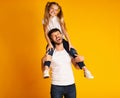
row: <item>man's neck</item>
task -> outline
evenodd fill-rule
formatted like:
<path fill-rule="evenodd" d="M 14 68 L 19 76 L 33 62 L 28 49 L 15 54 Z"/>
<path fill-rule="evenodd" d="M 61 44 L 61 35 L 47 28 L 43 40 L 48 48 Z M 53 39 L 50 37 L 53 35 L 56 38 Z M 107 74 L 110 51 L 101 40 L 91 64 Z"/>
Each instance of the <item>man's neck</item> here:
<path fill-rule="evenodd" d="M 58 51 L 60 51 L 64 49 L 63 44 L 63 43 L 60 44 L 55 46 L 55 49 Z"/>

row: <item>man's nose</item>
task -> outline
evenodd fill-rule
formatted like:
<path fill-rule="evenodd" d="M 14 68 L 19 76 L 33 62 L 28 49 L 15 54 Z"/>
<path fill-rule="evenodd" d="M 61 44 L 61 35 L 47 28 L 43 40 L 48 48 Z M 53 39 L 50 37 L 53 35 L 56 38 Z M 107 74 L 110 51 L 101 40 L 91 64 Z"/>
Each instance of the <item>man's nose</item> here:
<path fill-rule="evenodd" d="M 58 35 L 55 35 L 55 37 L 58 37 Z"/>

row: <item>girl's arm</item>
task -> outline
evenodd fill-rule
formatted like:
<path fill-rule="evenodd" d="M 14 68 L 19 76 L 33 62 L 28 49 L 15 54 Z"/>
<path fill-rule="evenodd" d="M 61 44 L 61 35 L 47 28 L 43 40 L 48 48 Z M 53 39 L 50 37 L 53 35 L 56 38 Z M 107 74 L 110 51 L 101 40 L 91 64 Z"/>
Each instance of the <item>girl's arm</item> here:
<path fill-rule="evenodd" d="M 64 35 L 68 42 L 70 47 L 72 47 L 69 35 L 68 34 L 66 29 L 65 24 L 61 24 L 61 27 Z"/>
<path fill-rule="evenodd" d="M 48 44 L 47 50 L 53 48 L 53 46 L 50 39 L 49 40 L 48 34 L 48 30 L 44 24 L 43 25 L 43 26 L 45 38 Z"/>

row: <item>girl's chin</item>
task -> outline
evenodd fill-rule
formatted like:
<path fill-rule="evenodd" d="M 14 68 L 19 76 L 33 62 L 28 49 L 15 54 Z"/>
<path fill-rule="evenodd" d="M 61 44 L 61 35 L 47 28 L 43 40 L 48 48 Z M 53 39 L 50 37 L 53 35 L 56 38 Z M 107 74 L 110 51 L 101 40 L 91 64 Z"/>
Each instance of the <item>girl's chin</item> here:
<path fill-rule="evenodd" d="M 56 15 L 51 15 L 53 17 Z"/>
<path fill-rule="evenodd" d="M 51 14 L 52 17 L 56 16 L 56 14 Z"/>

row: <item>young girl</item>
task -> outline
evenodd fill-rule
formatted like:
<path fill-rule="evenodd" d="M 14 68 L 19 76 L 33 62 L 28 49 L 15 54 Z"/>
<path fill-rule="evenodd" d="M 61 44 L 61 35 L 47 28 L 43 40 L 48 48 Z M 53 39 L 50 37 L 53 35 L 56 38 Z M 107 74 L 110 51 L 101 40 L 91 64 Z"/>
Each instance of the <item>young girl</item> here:
<path fill-rule="evenodd" d="M 46 58 L 44 62 L 44 69 L 43 76 L 44 78 L 48 78 L 50 76 L 49 74 L 49 70 L 51 62 L 52 57 L 54 50 L 54 45 L 51 41 L 48 36 L 48 32 L 52 29 L 57 28 L 62 32 L 64 36 L 63 37 L 63 45 L 65 49 L 69 54 L 77 63 L 76 63 L 79 67 L 81 69 L 84 71 L 84 75 L 85 77 L 90 79 L 94 78 L 90 72 L 85 65 L 83 59 L 84 61 L 83 57 L 78 55 L 76 51 L 72 46 L 67 32 L 66 27 L 63 16 L 62 8 L 61 7 L 58 3 L 54 2 L 48 2 L 46 5 L 45 10 L 43 22 L 43 26 L 45 37 L 47 41 L 48 45 L 47 46 L 46 57 L 44 58 Z"/>

